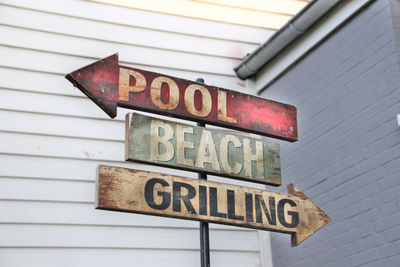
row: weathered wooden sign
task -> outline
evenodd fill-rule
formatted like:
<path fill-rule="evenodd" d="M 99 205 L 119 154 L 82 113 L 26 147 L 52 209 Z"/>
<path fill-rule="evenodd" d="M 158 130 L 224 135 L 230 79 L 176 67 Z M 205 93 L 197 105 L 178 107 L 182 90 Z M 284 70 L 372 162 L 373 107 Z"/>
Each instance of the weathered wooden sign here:
<path fill-rule="evenodd" d="M 156 73 L 118 65 L 118 53 L 68 74 L 66 78 L 82 91 L 113 119 L 117 113 L 117 106 L 151 112 L 190 120 L 244 131 L 289 141 L 297 141 L 297 110 L 294 106 L 228 90 Z"/>
<path fill-rule="evenodd" d="M 330 221 L 329 217 L 292 184 L 288 186 L 289 194 L 277 193 L 251 188 L 213 182 L 205 180 L 197 180 L 171 175 L 107 166 L 99 166 L 98 175 L 96 183 L 96 208 L 101 209 L 145 214 L 233 225 L 242 227 L 273 231 L 292 234 L 292 246 L 296 246 Z"/>
<path fill-rule="evenodd" d="M 259 183 L 277 186 L 281 185 L 281 177 L 279 145 L 268 141 L 244 136 L 228 131 L 199 127 L 150 117 L 135 113 L 126 114 L 126 160 L 147 163 L 186 170 L 197 171 Z"/>

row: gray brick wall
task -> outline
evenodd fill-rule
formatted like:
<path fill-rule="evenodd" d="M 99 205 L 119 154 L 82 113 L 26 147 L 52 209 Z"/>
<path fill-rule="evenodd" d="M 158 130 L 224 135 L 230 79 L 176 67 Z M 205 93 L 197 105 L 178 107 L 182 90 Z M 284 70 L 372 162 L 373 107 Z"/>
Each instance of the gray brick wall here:
<path fill-rule="evenodd" d="M 400 130 L 396 122 L 396 115 L 400 113 L 400 75 L 396 50 L 400 47 L 394 36 L 400 36 L 399 24 L 394 27 L 393 5 L 400 5 L 398 0 L 377 0 L 365 9 L 320 45 L 264 92 L 261 96 L 296 105 L 298 109 L 299 141 L 295 143 L 281 142 L 281 153 L 283 186 L 279 189 L 285 192 L 285 185 L 293 182 L 332 218 L 332 222 L 297 247 L 291 248 L 289 235 L 272 233 L 272 250 L 274 266 L 400 266 Z"/>
<path fill-rule="evenodd" d="M 398 61 L 400 64 L 400 0 L 390 0 L 392 13 L 393 26 L 395 38 L 396 46 L 396 48 L 398 52 Z"/>

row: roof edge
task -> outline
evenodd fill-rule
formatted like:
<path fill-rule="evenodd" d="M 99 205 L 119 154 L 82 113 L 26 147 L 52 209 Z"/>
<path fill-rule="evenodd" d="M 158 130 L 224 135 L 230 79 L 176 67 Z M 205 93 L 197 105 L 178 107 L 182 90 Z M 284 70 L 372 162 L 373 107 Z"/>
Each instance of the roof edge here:
<path fill-rule="evenodd" d="M 307 32 L 308 29 L 338 4 L 345 0 L 313 0 L 307 5 L 297 14 L 290 20 L 279 30 L 260 46 L 252 53 L 243 58 L 239 65 L 234 69 L 238 77 L 243 80 L 251 77 L 255 74 L 266 64 L 286 47 L 300 36 Z"/>

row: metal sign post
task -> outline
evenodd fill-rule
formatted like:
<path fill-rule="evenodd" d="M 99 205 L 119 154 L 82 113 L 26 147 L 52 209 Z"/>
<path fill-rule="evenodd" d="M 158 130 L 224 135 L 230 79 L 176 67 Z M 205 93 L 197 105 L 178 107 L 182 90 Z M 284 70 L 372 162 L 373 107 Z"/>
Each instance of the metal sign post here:
<path fill-rule="evenodd" d="M 200 221 L 200 238 L 201 258 L 201 267 L 209 267 L 210 265 L 210 261 L 209 240 L 209 223 Z M 203 173 L 198 173 L 198 178 L 201 180 L 207 180 L 207 175 Z M 205 123 L 197 123 L 197 126 L 205 127 Z"/>
<path fill-rule="evenodd" d="M 296 246 L 330 221 L 329 217 L 293 184 L 289 184 L 287 194 L 247 187 L 208 181 L 207 174 L 276 186 L 281 186 L 281 175 L 279 145 L 265 140 L 240 135 L 233 131 L 205 128 L 206 124 L 238 130 L 293 142 L 298 140 L 297 131 L 297 111 L 295 106 L 204 84 L 204 79 L 198 78 L 195 82 L 171 76 L 119 65 L 117 53 L 69 74 L 65 77 L 75 85 L 113 119 L 116 115 L 118 106 L 197 122 L 197 126 L 154 118 L 135 113 L 126 115 L 125 150 L 125 160 L 160 166 L 198 172 L 198 180 L 147 171 L 108 166 L 99 166 L 96 181 L 95 209 L 100 209 L 200 221 L 200 241 L 201 267 L 210 267 L 209 230 L 209 223 L 215 223 L 290 234 L 292 246 Z"/>
<path fill-rule="evenodd" d="M 209 267 L 210 265 L 210 261 L 209 240 L 209 223 L 200 221 L 200 242 L 201 256 L 200 254 L 201 260 L 201 267 Z M 207 175 L 199 172 L 197 177 L 201 180 L 207 180 Z M 200 78 L 199 78 L 195 81 L 202 84 L 204 84 L 204 79 Z M 197 122 L 197 126 L 201 127 L 205 127 L 205 123 L 203 123 L 199 122 L 198 124 Z"/>

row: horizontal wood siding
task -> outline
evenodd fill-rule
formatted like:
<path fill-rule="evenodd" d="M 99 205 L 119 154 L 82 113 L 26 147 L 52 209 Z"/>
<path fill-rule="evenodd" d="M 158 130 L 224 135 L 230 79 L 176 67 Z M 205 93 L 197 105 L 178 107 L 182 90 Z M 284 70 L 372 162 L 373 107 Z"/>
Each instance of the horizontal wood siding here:
<path fill-rule="evenodd" d="M 120 108 L 116 119 L 112 120 L 85 96 L 64 78 L 65 74 L 116 52 L 120 53 L 121 64 L 163 73 L 192 80 L 202 76 L 208 84 L 240 91 L 246 90 L 242 82 L 235 77 L 233 68 L 245 54 L 252 51 L 274 31 L 154 13 L 84 1 L 53 1 L 3 0 L 0 4 L 0 220 L 0 266 L 126 266 L 132 263 L 137 266 L 200 266 L 198 222 L 94 210 L 94 182 L 97 165 L 104 164 L 161 172 L 196 178 L 198 174 L 124 161 L 124 115 L 128 111 Z M 222 225 L 211 225 L 211 265 L 216 266 L 261 266 L 260 251 L 257 231 Z M 210 177 L 216 180 L 230 179 Z"/>
<path fill-rule="evenodd" d="M 48 267 L 59 266 L 72 266 L 76 267 L 99 266 L 125 266 L 129 263 L 136 266 L 160 266 L 154 264 L 154 262 L 163 263 L 163 265 L 167 265 L 166 263 L 173 262 L 173 267 L 178 267 L 197 266 L 195 262 L 199 256 L 198 250 L 193 250 L 145 249 L 141 249 L 109 248 L 105 249 L 99 248 L 87 248 L 83 247 L 77 248 L 51 248 L 53 247 L 33 248 L 18 247 L 14 248 L 0 248 L 0 256 L 2 260 L 2 265 L 7 266 L 26 266 L 26 259 L 29 259 L 29 266 L 34 267 Z M 210 255 L 214 266 L 258 266 L 257 252 L 240 252 L 218 251 L 212 250 Z"/>

